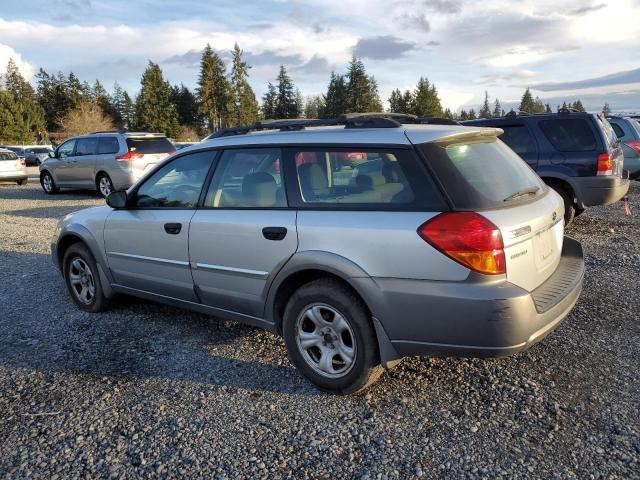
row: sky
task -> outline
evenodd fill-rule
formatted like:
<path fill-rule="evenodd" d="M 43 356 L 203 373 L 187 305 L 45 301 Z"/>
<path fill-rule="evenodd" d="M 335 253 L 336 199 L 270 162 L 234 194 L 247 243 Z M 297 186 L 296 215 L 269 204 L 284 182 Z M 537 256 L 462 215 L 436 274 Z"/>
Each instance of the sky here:
<path fill-rule="evenodd" d="M 565 99 L 581 98 L 589 110 L 599 110 L 606 100 L 614 110 L 640 111 L 640 0 L 481 0 L 298 0 L 231 1 L 199 0 L 0 0 L 0 73 L 10 56 L 32 82 L 39 67 L 51 72 L 72 72 L 91 83 L 98 77 L 109 90 L 116 80 L 131 93 L 138 92 L 140 77 L 149 60 L 160 64 L 168 81 L 196 87 L 201 50 L 208 43 L 226 59 L 237 41 L 251 66 L 250 81 L 259 98 L 264 94 L 268 80 L 273 82 L 282 63 L 305 96 L 325 92 L 331 70 L 342 73 L 353 54 L 363 59 L 368 72 L 377 79 L 382 100 L 386 100 L 393 88 L 413 88 L 421 75 L 437 85 L 444 106 L 453 109 L 481 104 L 485 91 L 508 106 L 519 99 L 526 87 L 553 106 Z"/>

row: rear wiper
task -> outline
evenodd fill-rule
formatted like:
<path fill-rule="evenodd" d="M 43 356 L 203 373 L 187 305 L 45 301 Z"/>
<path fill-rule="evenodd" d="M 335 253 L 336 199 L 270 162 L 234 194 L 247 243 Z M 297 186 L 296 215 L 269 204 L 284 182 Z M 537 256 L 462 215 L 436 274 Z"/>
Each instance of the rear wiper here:
<path fill-rule="evenodd" d="M 532 195 L 536 193 L 540 190 L 540 187 L 536 186 L 513 193 L 504 199 L 503 198 L 503 202 L 506 202 L 515 198 L 522 196 L 528 195 Z"/>

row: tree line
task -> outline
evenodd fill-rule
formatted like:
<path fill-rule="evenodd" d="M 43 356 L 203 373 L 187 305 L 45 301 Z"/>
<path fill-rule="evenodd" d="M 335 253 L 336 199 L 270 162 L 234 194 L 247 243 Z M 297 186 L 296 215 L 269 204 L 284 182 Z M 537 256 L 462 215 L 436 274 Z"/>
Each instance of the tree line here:
<path fill-rule="evenodd" d="M 384 110 L 375 77 L 368 74 L 362 60 L 353 56 L 344 73 L 332 71 L 325 93 L 304 98 L 283 64 L 273 82 L 268 82 L 266 92 L 259 103 L 249 81 L 250 66 L 246 61 L 243 52 L 237 44 L 232 49 L 229 69 L 219 54 L 208 43 L 201 54 L 197 85 L 194 92 L 184 85 L 171 85 L 164 77 L 159 65 L 150 60 L 141 78 L 139 94 L 132 96 L 116 82 L 109 93 L 97 78 L 93 85 L 81 80 L 72 72 L 66 75 L 61 72 L 54 74 L 41 69 L 36 75 L 35 88 L 21 75 L 14 61 L 9 59 L 5 74 L 0 77 L 0 143 L 27 143 L 71 136 L 94 130 L 123 129 L 162 132 L 177 140 L 195 140 L 221 128 L 250 124 L 262 119 L 333 118 L 351 112 L 379 112 Z M 420 77 L 414 89 L 394 89 L 387 100 L 390 112 L 411 114 L 421 117 L 436 116 L 459 120 L 505 116 L 505 112 L 498 98 L 491 102 L 487 91 L 479 111 L 463 109 L 458 113 L 442 107 L 437 87 L 425 77 Z M 532 95 L 528 87 L 520 100 L 519 111 L 533 113 L 551 112 L 551 107 Z M 556 107 L 584 111 L 581 100 Z"/>

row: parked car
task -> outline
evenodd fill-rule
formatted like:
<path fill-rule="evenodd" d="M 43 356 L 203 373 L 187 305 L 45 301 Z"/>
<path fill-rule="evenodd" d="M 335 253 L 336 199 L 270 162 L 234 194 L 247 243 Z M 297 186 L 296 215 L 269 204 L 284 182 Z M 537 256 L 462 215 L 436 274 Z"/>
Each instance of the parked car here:
<path fill-rule="evenodd" d="M 43 162 L 49 157 L 49 153 L 54 150 L 49 146 L 36 146 L 34 147 L 29 147 L 25 148 L 25 158 L 27 166 L 39 166 Z"/>
<path fill-rule="evenodd" d="M 609 123 L 603 115 L 567 111 L 567 112 L 532 115 L 509 115 L 498 118 L 471 120 L 462 123 L 466 125 L 496 127 L 504 131 L 499 137 L 525 160 L 538 174 L 544 181 L 563 197 L 565 208 L 564 216 L 566 225 L 571 224 L 575 216 L 581 213 L 590 206 L 611 204 L 621 199 L 629 189 L 628 173 L 623 170 L 624 158 L 621 145 Z"/>
<path fill-rule="evenodd" d="M 72 138 L 63 143 L 50 153 L 48 159 L 39 166 L 41 186 L 47 194 L 56 194 L 60 188 L 95 189 L 105 197 L 114 190 L 125 189 L 132 185 L 138 178 L 166 157 L 175 152 L 175 148 L 163 134 L 139 132 L 96 132 L 86 135 Z"/>
<path fill-rule="evenodd" d="M 0 146 L 0 148 L 2 148 L 10 150 L 17 154 L 19 159 L 26 159 L 25 147 L 21 146 Z"/>
<path fill-rule="evenodd" d="M 127 191 L 110 193 L 105 206 L 75 212 L 61 219 L 52 243 L 53 262 L 60 268 L 72 299 L 82 311 L 103 311 L 117 292 L 129 294 L 257 326 L 283 335 L 292 363 L 319 388 L 344 394 L 362 390 L 402 357 L 415 355 L 506 356 L 529 348 L 558 326 L 575 304 L 581 290 L 584 267 L 580 243 L 563 235 L 563 200 L 499 139 L 497 129 L 448 125 L 413 125 L 382 117 L 356 116 L 338 120 L 285 122 L 251 126 L 222 131 L 219 136 L 171 156 Z"/>
<path fill-rule="evenodd" d="M 640 122 L 634 118 L 618 116 L 609 116 L 607 118 L 622 145 L 624 156 L 624 163 L 625 169 L 629 170 L 631 179 L 636 179 L 640 178 Z"/>
<path fill-rule="evenodd" d="M 25 160 L 20 158 L 15 152 L 5 148 L 0 148 L 0 182 L 15 182 L 19 185 L 25 185 L 28 180 L 28 175 Z"/>

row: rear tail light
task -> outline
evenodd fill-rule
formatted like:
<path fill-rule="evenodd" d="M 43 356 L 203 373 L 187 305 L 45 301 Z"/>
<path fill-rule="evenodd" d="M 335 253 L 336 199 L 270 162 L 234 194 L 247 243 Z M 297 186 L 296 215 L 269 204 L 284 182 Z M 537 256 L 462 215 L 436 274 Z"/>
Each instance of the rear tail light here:
<path fill-rule="evenodd" d="M 143 158 L 144 154 L 130 151 L 129 151 L 123 155 L 114 157 L 119 161 L 127 161 L 129 160 Z"/>
<path fill-rule="evenodd" d="M 417 232 L 425 241 L 460 264 L 477 272 L 485 274 L 506 274 L 506 266 L 503 241 L 500 231 L 494 224 L 484 217 L 474 212 L 459 212 L 457 213 L 443 213 L 438 215 L 426 222 L 418 228 Z"/>
<path fill-rule="evenodd" d="M 631 148 L 639 155 L 640 155 L 640 141 L 629 141 L 624 143 Z"/>
<path fill-rule="evenodd" d="M 19 161 L 20 165 L 24 166 L 28 165 L 26 163 L 26 159 L 24 158 L 20 158 Z"/>
<path fill-rule="evenodd" d="M 613 159 L 609 153 L 606 152 L 599 154 L 597 161 L 597 175 L 601 176 L 612 175 L 613 173 Z"/>

